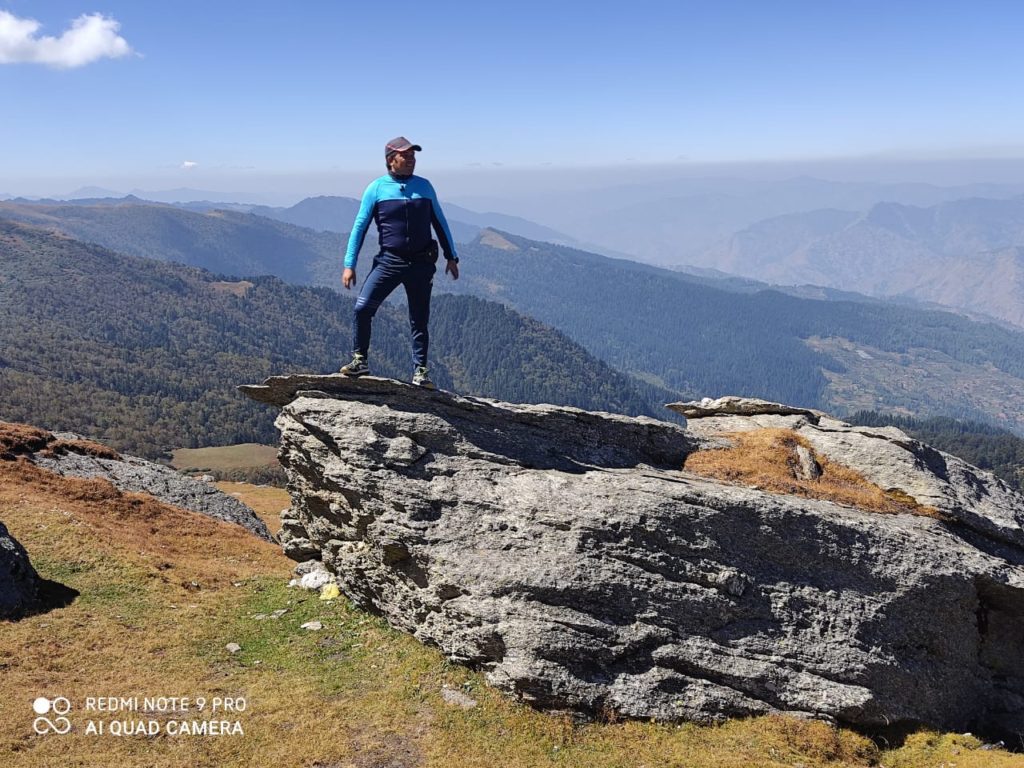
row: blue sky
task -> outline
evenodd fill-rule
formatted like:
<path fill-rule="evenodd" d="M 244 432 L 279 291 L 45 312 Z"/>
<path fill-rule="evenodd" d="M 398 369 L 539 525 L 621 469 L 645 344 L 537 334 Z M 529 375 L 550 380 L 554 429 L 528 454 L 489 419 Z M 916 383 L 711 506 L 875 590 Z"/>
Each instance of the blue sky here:
<path fill-rule="evenodd" d="M 26 62 L 0 63 L 0 193 L 39 193 L 33 188 L 73 181 L 178 185 L 245 183 L 246 176 L 377 171 L 384 140 L 401 133 L 425 146 L 423 161 L 435 169 L 530 168 L 878 156 L 1024 156 L 1023 48 L 1019 43 L 1024 4 L 1005 2 L 703 2 L 416 2 L 165 2 L 0 0 L 0 14 L 41 23 L 34 36 L 59 36 L 83 14 L 101 14 L 133 52 L 66 69 Z"/>

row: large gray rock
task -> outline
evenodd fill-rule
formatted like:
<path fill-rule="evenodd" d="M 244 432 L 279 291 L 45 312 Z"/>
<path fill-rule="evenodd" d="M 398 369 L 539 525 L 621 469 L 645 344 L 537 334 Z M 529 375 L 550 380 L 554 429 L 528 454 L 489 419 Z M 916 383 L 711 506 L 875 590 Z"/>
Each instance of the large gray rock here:
<path fill-rule="evenodd" d="M 37 603 L 40 584 L 40 580 L 28 557 L 27 553 L 17 540 L 13 538 L 4 524 L 0 521 L 0 619 L 16 618 L 31 608 Z"/>
<path fill-rule="evenodd" d="M 136 457 L 126 455 L 110 458 L 65 450 L 55 453 L 44 449 L 25 455 L 36 465 L 61 475 L 80 478 L 102 478 L 108 480 L 121 491 L 146 493 L 168 504 L 242 526 L 264 540 L 273 541 L 272 535 L 264 522 L 249 507 L 210 484 L 181 474 L 170 468 Z M 74 433 L 53 433 L 54 438 L 73 444 L 84 439 Z"/>
<path fill-rule="evenodd" d="M 457 660 L 484 669 L 490 682 L 540 707 L 643 718 L 710 720 L 753 714 L 790 711 L 868 727 L 908 722 L 987 732 L 1024 732 L 1024 558 L 1020 523 L 1024 500 L 973 469 L 974 502 L 925 460 L 919 471 L 934 471 L 927 502 L 958 523 L 911 515 L 884 515 L 707 480 L 680 470 L 687 453 L 723 443 L 719 430 L 707 434 L 652 420 L 545 406 L 522 406 L 419 390 L 393 381 L 286 376 L 246 390 L 254 397 L 283 406 L 277 422 L 293 505 L 284 535 L 298 558 L 319 558 L 331 569 L 347 596 Z M 1001 506 L 986 523 L 986 498 Z M 820 420 L 814 412 L 786 416 Z M 935 452 L 949 468 L 952 457 Z"/>

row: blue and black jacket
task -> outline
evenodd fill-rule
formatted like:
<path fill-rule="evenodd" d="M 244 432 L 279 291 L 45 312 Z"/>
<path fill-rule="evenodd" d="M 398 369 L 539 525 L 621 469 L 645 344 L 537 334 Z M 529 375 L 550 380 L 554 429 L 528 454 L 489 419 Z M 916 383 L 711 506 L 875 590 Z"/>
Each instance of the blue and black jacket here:
<path fill-rule="evenodd" d="M 371 182 L 364 193 L 348 244 L 344 262 L 345 268 L 354 268 L 371 219 L 377 226 L 380 249 L 404 258 L 412 259 L 428 251 L 431 244 L 431 226 L 437 234 L 439 243 L 446 259 L 458 260 L 450 230 L 431 183 L 424 178 L 414 175 L 403 177 L 388 174 Z"/>

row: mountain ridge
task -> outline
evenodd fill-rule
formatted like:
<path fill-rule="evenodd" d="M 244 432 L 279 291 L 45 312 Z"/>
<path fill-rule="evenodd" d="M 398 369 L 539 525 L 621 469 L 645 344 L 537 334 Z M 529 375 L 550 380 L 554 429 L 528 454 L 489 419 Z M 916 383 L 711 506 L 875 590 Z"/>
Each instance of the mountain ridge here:
<path fill-rule="evenodd" d="M 471 293 L 501 301 L 556 327 L 612 365 L 680 390 L 715 395 L 725 392 L 840 411 L 883 407 L 898 412 L 1007 421 L 1018 434 L 1024 429 L 1024 412 L 1008 406 L 1024 394 L 1024 335 L 987 323 L 977 323 L 954 314 L 891 304 L 796 298 L 772 289 L 735 293 L 706 286 L 680 273 L 502 234 L 516 249 L 490 247 L 478 240 L 464 247 L 468 268 L 459 283 L 439 285 L 439 290 Z M 868 375 L 881 358 L 872 358 L 869 349 L 880 350 L 896 361 L 885 379 Z M 977 393 L 958 379 L 957 365 L 989 383 Z M 942 385 L 928 387 L 929 378 L 915 378 L 918 365 Z M 846 346 L 862 347 L 868 357 L 846 352 Z M 822 347 L 815 339 L 838 339 Z M 850 390 L 862 398 L 854 403 Z"/>
<path fill-rule="evenodd" d="M 846 412 L 876 408 L 925 417 L 941 415 L 1003 423 L 1018 432 L 1024 429 L 1024 413 L 1014 403 L 1023 399 L 1019 374 L 1009 360 L 1024 358 L 1018 335 L 943 313 L 883 302 L 821 301 L 816 298 L 839 298 L 826 291 L 808 290 L 816 299 L 799 298 L 738 279 L 724 282 L 621 259 L 616 259 L 505 233 L 495 235 L 514 247 L 491 248 L 480 238 L 463 245 L 464 267 L 460 281 L 436 280 L 436 292 L 470 293 L 486 300 L 497 300 L 560 331 L 605 362 L 655 386 L 706 396 L 730 392 Z M 89 225 L 109 227 L 108 242 L 127 252 L 159 246 L 162 258 L 176 258 L 177 249 L 187 248 L 197 262 L 205 249 L 261 261 L 254 266 L 236 265 L 235 278 L 268 271 L 294 281 L 336 287 L 343 238 L 237 212 L 203 215 L 166 207 L 148 208 L 36 208 L 37 216 L 65 210 L 71 215 L 97 215 Z M 166 241 L 130 218 L 140 213 L 190 225 L 176 228 Z M 25 207 L 0 203 L 0 217 Z M 279 247 L 268 248 L 264 233 L 273 232 Z M 849 350 L 851 344 L 868 357 Z"/>
<path fill-rule="evenodd" d="M 273 442 L 271 417 L 233 392 L 236 383 L 286 370 L 334 371 L 350 352 L 353 299 L 328 288 L 289 285 L 271 276 L 238 280 L 193 267 L 129 256 L 0 218 L 0 382 L 6 395 L 0 403 L 0 418 L 84 434 L 151 459 L 171 448 L 249 442 Z M 654 415 L 664 401 L 664 391 L 630 379 L 591 356 L 559 332 L 502 306 L 471 297 L 437 296 L 433 308 L 432 376 L 441 387 L 457 387 L 468 394 L 518 397 Z M 404 308 L 385 305 L 375 319 L 371 366 L 380 375 L 406 379 L 412 370 Z"/>
<path fill-rule="evenodd" d="M 788 283 L 807 282 L 884 297 L 906 296 L 970 312 L 983 313 L 1024 329 L 1024 263 L 1018 250 L 1024 246 L 1024 195 L 1002 200 L 971 198 L 945 202 L 925 208 L 889 202 L 877 204 L 862 214 L 835 215 L 822 210 L 764 220 L 737 233 L 721 245 L 706 252 L 699 261 L 731 273 L 764 280 Z"/>

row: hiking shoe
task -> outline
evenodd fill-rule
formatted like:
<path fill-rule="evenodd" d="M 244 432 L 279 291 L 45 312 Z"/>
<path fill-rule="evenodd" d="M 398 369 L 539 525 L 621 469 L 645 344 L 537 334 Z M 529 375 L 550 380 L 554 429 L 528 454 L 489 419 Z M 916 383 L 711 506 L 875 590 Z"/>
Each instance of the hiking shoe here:
<path fill-rule="evenodd" d="M 366 357 L 358 353 L 354 353 L 351 361 L 340 369 L 340 374 L 351 377 L 357 377 L 365 375 L 369 373 L 369 369 Z"/>
<path fill-rule="evenodd" d="M 431 381 L 427 367 L 423 366 L 418 366 L 415 370 L 413 375 L 412 382 L 413 385 L 432 390 L 436 388 L 435 384 Z"/>

